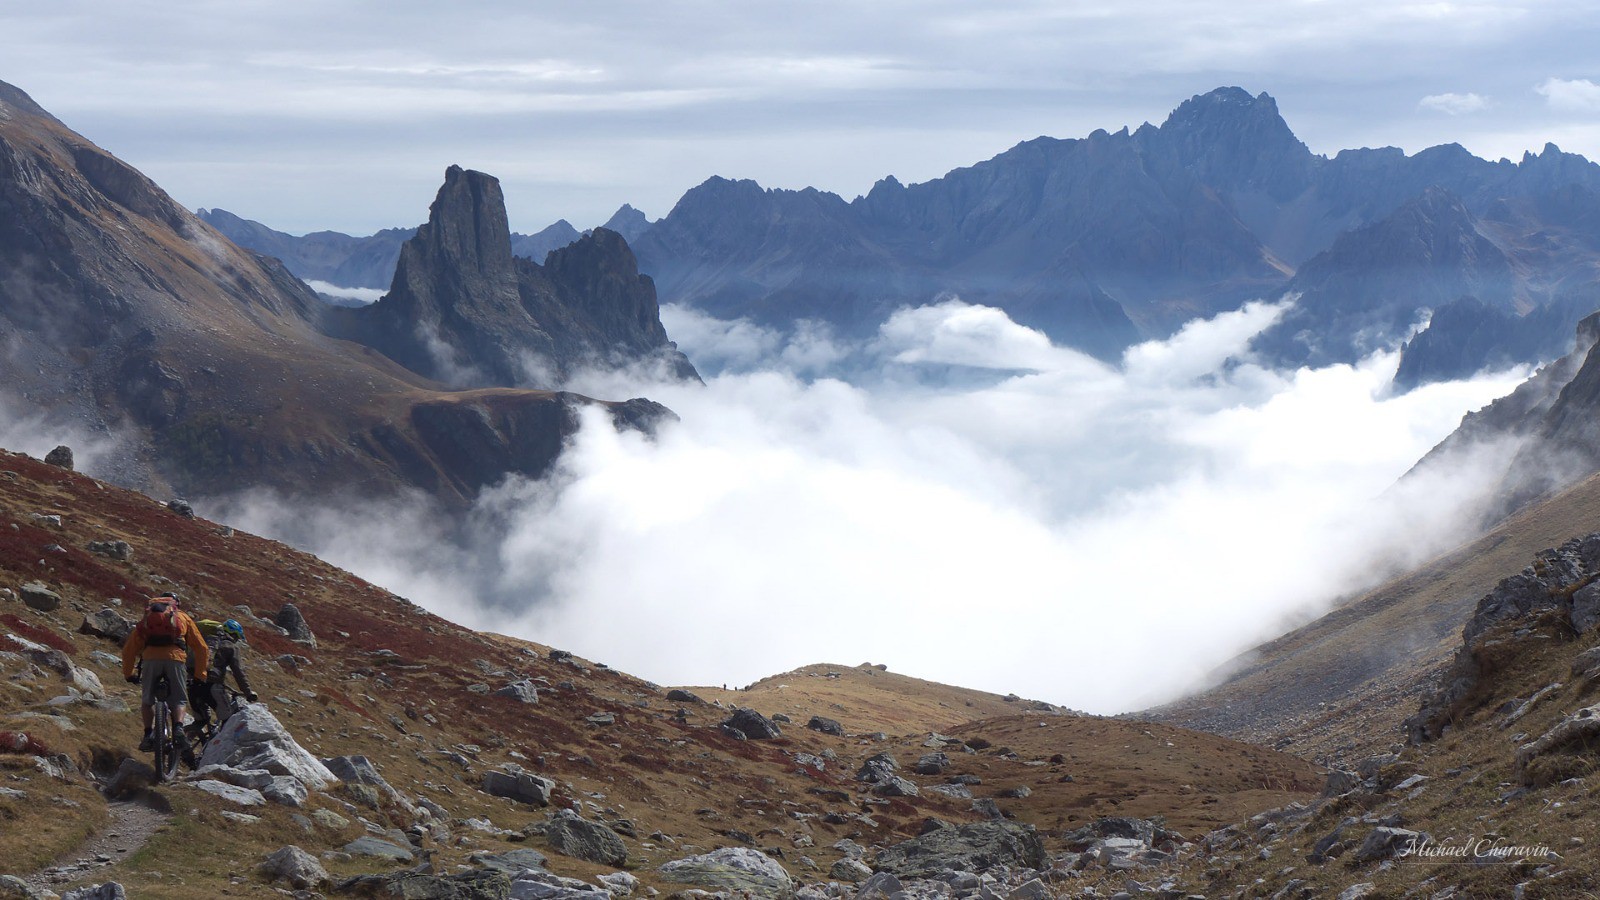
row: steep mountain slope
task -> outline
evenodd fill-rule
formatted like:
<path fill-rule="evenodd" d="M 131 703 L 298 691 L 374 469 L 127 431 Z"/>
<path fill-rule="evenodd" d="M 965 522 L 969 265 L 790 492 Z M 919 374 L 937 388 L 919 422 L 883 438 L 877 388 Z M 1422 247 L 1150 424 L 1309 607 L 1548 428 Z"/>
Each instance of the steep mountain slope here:
<path fill-rule="evenodd" d="M 78 429 L 113 436 L 121 450 L 106 465 L 120 481 L 184 493 L 224 493 L 269 485 L 290 494 L 387 493 L 414 486 L 454 504 L 512 471 L 536 476 L 548 468 L 576 423 L 569 407 L 585 398 L 535 391 L 446 392 L 443 386 L 360 347 L 327 338 L 318 328 L 326 306 L 276 262 L 239 249 L 171 200 L 148 179 L 66 128 L 13 86 L 0 85 L 0 323 L 6 338 L 0 350 L 0 382 L 15 401 Z M 644 403 L 614 406 L 622 420 L 643 423 L 651 412 Z M 592 300 L 601 307 L 615 296 Z"/>
<path fill-rule="evenodd" d="M 680 891 L 658 868 L 662 863 L 718 847 L 762 848 L 799 880 L 823 883 L 838 859 L 915 837 L 929 816 L 960 824 L 985 818 L 963 791 L 1038 829 L 1048 853 L 1060 854 L 1077 828 L 1106 816 L 1160 816 L 1187 837 L 1309 795 L 1318 778 L 1313 766 L 1282 754 L 1180 729 L 1066 714 L 1040 704 L 906 678 L 869 667 L 810 666 L 719 697 L 691 698 L 538 644 L 466 630 L 307 555 L 208 521 L 183 518 L 148 498 L 22 456 L 0 455 L 0 766 L 7 775 L 0 802 L 0 872 L 48 881 L 55 890 L 116 879 L 135 897 L 277 896 L 255 867 L 266 855 L 292 843 L 316 855 L 335 877 L 405 869 L 426 859 L 436 875 L 483 869 L 473 855 L 537 849 L 559 875 L 590 880 L 623 867 L 650 887 Z M 236 805 L 186 782 L 145 790 L 124 785 L 124 797 L 153 806 L 165 823 L 142 849 L 118 843 L 104 860 L 38 875 L 50 863 L 82 860 L 80 840 L 126 810 L 100 793 L 138 740 L 133 688 L 118 681 L 113 642 L 76 630 L 90 618 L 102 629 L 160 588 L 174 588 L 198 615 L 239 618 L 249 636 L 248 672 L 267 709 L 319 758 L 364 756 L 379 779 L 312 790 L 295 804 Z M 626 853 L 625 867 L 578 859 L 546 834 L 547 820 L 561 808 L 611 828 Z M 775 740 L 739 740 L 718 727 L 736 704 L 791 717 Z M 490 775 L 515 770 L 550 778 L 548 807 L 487 793 Z M 869 756 L 894 756 L 916 795 L 896 796 L 855 777 Z M 285 602 L 294 604 L 314 635 L 297 643 L 271 622 Z M 1058 877 L 1079 885 L 1119 883 L 1123 874 L 1100 866 L 1076 874 L 1064 860 Z M 941 776 L 911 772 L 936 738 L 951 761 Z M 802 727 L 810 716 L 829 716 L 848 722 L 837 735 Z M 418 858 L 405 862 L 371 856 L 373 838 Z"/>
<path fill-rule="evenodd" d="M 416 231 L 410 228 L 389 228 L 366 237 L 355 237 L 334 231 L 321 231 L 299 236 L 276 231 L 258 222 L 246 220 L 224 209 L 198 209 L 196 215 L 236 245 L 279 260 L 296 277 L 309 281 L 322 281 L 336 286 L 377 288 L 386 287 L 391 280 L 401 247 Z"/>

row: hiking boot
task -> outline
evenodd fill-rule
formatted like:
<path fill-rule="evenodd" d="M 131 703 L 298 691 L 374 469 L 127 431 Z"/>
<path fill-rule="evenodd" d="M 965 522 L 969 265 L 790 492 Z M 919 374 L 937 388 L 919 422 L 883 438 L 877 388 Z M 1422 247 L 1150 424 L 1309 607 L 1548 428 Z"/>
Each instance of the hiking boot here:
<path fill-rule="evenodd" d="M 138 747 L 139 752 L 150 752 L 155 749 L 156 741 L 153 732 L 146 731 Z"/>

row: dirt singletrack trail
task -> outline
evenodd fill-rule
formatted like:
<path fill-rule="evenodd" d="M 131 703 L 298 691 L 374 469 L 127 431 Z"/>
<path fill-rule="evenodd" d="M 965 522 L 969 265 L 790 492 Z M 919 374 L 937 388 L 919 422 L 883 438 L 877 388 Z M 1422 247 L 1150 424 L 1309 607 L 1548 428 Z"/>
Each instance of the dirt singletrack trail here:
<path fill-rule="evenodd" d="M 115 867 L 141 849 L 157 831 L 172 818 L 171 813 L 158 807 L 164 804 L 158 799 L 152 800 L 148 796 L 124 801 L 114 801 L 108 804 L 109 823 L 72 851 L 57 859 L 53 865 L 24 877 L 33 887 L 54 889 L 79 881 L 93 882 L 111 880 L 99 874 Z"/>

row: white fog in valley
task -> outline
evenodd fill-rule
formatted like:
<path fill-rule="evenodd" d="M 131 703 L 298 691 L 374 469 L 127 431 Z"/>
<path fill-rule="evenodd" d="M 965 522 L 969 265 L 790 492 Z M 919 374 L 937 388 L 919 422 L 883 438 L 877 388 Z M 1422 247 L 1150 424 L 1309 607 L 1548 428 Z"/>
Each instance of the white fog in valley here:
<path fill-rule="evenodd" d="M 786 335 L 669 306 L 662 313 L 669 332 L 707 375 L 706 384 L 649 383 L 636 372 L 587 375 L 568 387 L 599 398 L 655 398 L 681 416 L 653 438 L 613 430 L 604 411 L 592 408 L 555 474 L 540 482 L 513 479 L 481 498 L 466 534 L 449 543 L 422 508 L 305 511 L 258 496 L 211 502 L 209 511 L 237 526 L 290 540 L 456 621 L 537 640 L 664 684 L 742 684 L 810 662 L 879 663 L 906 674 L 1105 713 L 1141 708 L 1195 688 L 1233 656 L 1324 609 L 1338 597 L 1446 549 L 1466 534 L 1468 505 L 1504 462 L 1493 453 L 1397 488 L 1394 483 L 1468 412 L 1511 390 L 1527 373 L 1513 372 L 1389 395 L 1396 355 L 1380 353 L 1356 365 L 1277 373 L 1248 362 L 1247 341 L 1282 314 L 1282 305 L 1254 304 L 1129 350 L 1116 367 L 1058 347 L 994 309 L 953 301 L 895 313 L 870 341 L 840 342 L 818 327 Z"/>

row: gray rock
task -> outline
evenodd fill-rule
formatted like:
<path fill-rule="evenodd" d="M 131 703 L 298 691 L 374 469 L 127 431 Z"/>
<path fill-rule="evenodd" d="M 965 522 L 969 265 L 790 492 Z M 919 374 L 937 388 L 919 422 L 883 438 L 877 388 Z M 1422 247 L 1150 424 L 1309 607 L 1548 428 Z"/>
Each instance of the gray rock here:
<path fill-rule="evenodd" d="M 681 689 L 672 689 L 666 695 L 666 699 L 671 702 L 686 703 L 702 703 L 701 698 L 689 691 Z"/>
<path fill-rule="evenodd" d="M 562 809 L 545 825 L 544 834 L 551 847 L 562 854 L 590 862 L 616 867 L 622 867 L 627 861 L 627 849 L 621 838 L 610 828 L 603 824 L 583 819 L 570 810 Z"/>
<path fill-rule="evenodd" d="M 374 764 L 366 757 L 361 755 L 335 757 L 323 759 L 322 762 L 337 779 L 348 784 L 370 785 L 391 802 L 406 808 L 411 808 L 410 801 L 382 777 Z"/>
<path fill-rule="evenodd" d="M 262 790 L 272 784 L 274 779 L 278 777 L 265 770 L 243 770 L 221 765 L 208 765 L 197 769 L 187 780 L 211 779 L 246 788 Z"/>
<path fill-rule="evenodd" d="M 413 852 L 409 849 L 369 835 L 364 835 L 343 846 L 341 851 L 357 856 L 365 856 L 390 859 L 409 862 L 413 859 Z"/>
<path fill-rule="evenodd" d="M 730 717 L 721 723 L 722 727 L 736 729 L 752 740 L 770 740 L 781 736 L 781 731 L 778 725 L 770 719 L 749 708 L 738 708 Z"/>
<path fill-rule="evenodd" d="M 132 546 L 127 542 L 120 540 L 111 541 L 90 541 L 85 548 L 90 552 L 105 556 L 116 561 L 130 561 L 133 556 Z"/>
<path fill-rule="evenodd" d="M 548 862 L 546 855 L 530 848 L 518 848 L 503 853 L 495 854 L 482 853 L 473 855 L 469 858 L 473 864 L 485 868 L 500 870 L 516 876 L 526 870 L 543 870 Z"/>
<path fill-rule="evenodd" d="M 639 879 L 628 872 L 616 872 L 600 876 L 596 879 L 615 895 L 624 897 L 632 895 L 640 886 Z"/>
<path fill-rule="evenodd" d="M 36 581 L 23 584 L 20 589 L 21 599 L 28 607 L 38 611 L 47 612 L 54 611 L 60 607 L 62 600 L 61 596 L 42 583 Z"/>
<path fill-rule="evenodd" d="M 102 884 L 70 890 L 62 896 L 61 900 L 127 900 L 127 895 L 123 886 L 116 882 L 107 882 Z"/>
<path fill-rule="evenodd" d="M 603 711 L 598 711 L 585 717 L 585 722 L 592 725 L 601 726 L 609 726 L 615 724 L 616 719 L 614 713 Z"/>
<path fill-rule="evenodd" d="M 44 457 L 44 462 L 49 465 L 71 471 L 75 468 L 74 454 L 71 448 L 65 445 L 58 445 Z"/>
<path fill-rule="evenodd" d="M 1376 828 L 1370 833 L 1356 852 L 1355 858 L 1358 863 L 1390 858 L 1420 844 L 1425 837 L 1421 833 L 1401 828 L 1381 826 Z"/>
<path fill-rule="evenodd" d="M 1578 677 L 1590 678 L 1600 675 L 1600 647 L 1595 647 L 1587 650 L 1575 657 L 1571 665 L 1571 672 L 1573 676 Z"/>
<path fill-rule="evenodd" d="M 224 765 L 243 770 L 263 769 L 274 774 L 294 777 L 313 790 L 324 790 L 338 779 L 326 766 L 297 743 L 264 703 L 254 703 L 244 707 L 230 716 L 214 738 L 207 744 L 199 760 L 200 765 Z"/>
<path fill-rule="evenodd" d="M 1575 630 L 1580 634 L 1587 632 L 1597 624 L 1600 624 L 1600 580 L 1575 592 L 1572 596 L 1571 622 Z"/>
<path fill-rule="evenodd" d="M 940 776 L 950 764 L 949 758 L 943 751 L 937 751 L 932 753 L 926 754 L 919 758 L 912 770 L 917 774 L 927 776 Z"/>
<path fill-rule="evenodd" d="M 113 641 L 120 645 L 124 643 L 135 627 L 135 623 L 126 619 L 109 607 L 105 607 L 94 613 L 86 616 L 78 629 L 79 633 Z"/>
<path fill-rule="evenodd" d="M 577 879 L 564 877 L 541 871 L 524 873 L 511 883 L 509 896 L 510 900 L 611 900 L 611 893 Z"/>
<path fill-rule="evenodd" d="M 542 808 L 548 806 L 556 783 L 550 779 L 518 770 L 510 772 L 490 771 L 484 774 L 482 789 L 489 795 L 510 799 Z"/>
<path fill-rule="evenodd" d="M 301 612 L 293 603 L 284 603 L 272 621 L 285 631 L 290 640 L 299 643 L 315 648 L 317 643 L 315 636 Z"/>
<path fill-rule="evenodd" d="M 941 784 L 921 787 L 921 791 L 940 795 L 954 799 L 964 799 L 969 800 L 974 797 L 969 787 L 963 784 Z"/>
<path fill-rule="evenodd" d="M 189 783 L 195 788 L 223 800 L 240 806 L 249 807 L 265 805 L 266 800 L 262 792 L 253 789 L 243 788 L 220 781 L 207 779 Z"/>
<path fill-rule="evenodd" d="M 1515 760 L 1517 773 L 1521 777 L 1528 763 L 1535 758 L 1580 742 L 1589 746 L 1600 733 L 1600 703 L 1577 711 L 1567 716 L 1539 738 L 1518 748 Z"/>
<path fill-rule="evenodd" d="M 872 869 L 857 859 L 849 858 L 843 858 L 834 863 L 829 872 L 829 878 L 837 881 L 849 883 L 860 883 L 873 876 Z"/>
<path fill-rule="evenodd" d="M 501 871 L 480 869 L 447 876 L 428 874 L 423 871 L 410 870 L 396 873 L 360 875 L 342 881 L 333 887 L 333 893 L 370 897 L 403 898 L 407 900 L 507 900 L 513 896 L 511 874 Z M 592 900 L 600 900 L 598 893 Z"/>
<path fill-rule="evenodd" d="M 303 806 L 308 799 L 309 793 L 306 787 L 297 779 L 287 776 L 272 776 L 270 783 L 260 790 L 268 801 L 296 808 Z"/>
<path fill-rule="evenodd" d="M 971 809 L 979 814 L 995 820 L 1004 820 L 1004 813 L 993 798 L 980 798 L 973 801 Z"/>
<path fill-rule="evenodd" d="M 793 896 L 795 885 L 790 875 L 778 862 L 760 851 L 747 848 L 722 848 L 708 853 L 668 862 L 657 870 L 666 880 L 733 892 L 743 891 L 755 897 L 784 898 Z"/>
<path fill-rule="evenodd" d="M 890 872 L 878 872 L 867 879 L 862 883 L 856 895 L 857 900 L 884 900 L 905 897 L 904 887 L 900 879 Z"/>
<path fill-rule="evenodd" d="M 44 900 L 46 895 L 36 890 L 21 878 L 11 875 L 0 875 L 0 897 L 9 900 Z"/>
<path fill-rule="evenodd" d="M 149 764 L 131 757 L 125 757 L 112 777 L 105 786 L 104 791 L 111 800 L 123 800 L 135 796 L 155 783 L 157 774 Z"/>
<path fill-rule="evenodd" d="M 856 780 L 872 783 L 880 782 L 896 776 L 899 766 L 893 757 L 886 753 L 879 753 L 867 759 L 856 774 Z"/>
<path fill-rule="evenodd" d="M 906 779 L 896 775 L 889 775 L 876 783 L 873 789 L 873 793 L 883 796 L 892 797 L 902 797 L 919 796 L 919 789 L 915 784 Z"/>
<path fill-rule="evenodd" d="M 1360 900 L 1374 893 L 1377 889 L 1375 883 L 1367 882 L 1349 886 L 1338 895 L 1337 900 Z"/>
<path fill-rule="evenodd" d="M 1020 799 L 1030 796 L 1032 792 L 1030 788 L 1024 785 L 1011 788 L 1000 791 L 997 796 L 1001 798 Z"/>
<path fill-rule="evenodd" d="M 890 872 L 902 878 L 932 878 L 949 869 L 982 873 L 997 867 L 1048 869 L 1049 862 L 1038 834 L 1031 825 L 1003 822 L 985 822 L 938 829 L 880 851 L 877 857 L 877 870 Z"/>
<path fill-rule="evenodd" d="M 819 716 L 812 716 L 805 726 L 809 729 L 836 736 L 842 736 L 844 732 L 841 723 L 835 720 Z"/>
<path fill-rule="evenodd" d="M 1039 878 L 1034 878 L 1023 883 L 1010 891 L 1006 896 L 1006 900 L 1047 900 L 1053 896 L 1045 884 Z"/>
<path fill-rule="evenodd" d="M 267 856 L 258 869 L 268 881 L 286 880 L 295 890 L 314 890 L 331 882 L 330 876 L 315 857 L 295 845 L 288 845 Z"/>
<path fill-rule="evenodd" d="M 492 692 L 494 696 L 508 697 L 518 702 L 535 706 L 539 700 L 538 692 L 534 683 L 528 679 L 520 679 Z"/>
<path fill-rule="evenodd" d="M 166 508 L 183 518 L 190 519 L 194 519 L 195 515 L 192 505 L 185 500 L 181 499 L 174 499 L 166 502 Z"/>
<path fill-rule="evenodd" d="M 1359 785 L 1362 779 L 1356 772 L 1346 770 L 1334 769 L 1328 772 L 1323 791 L 1321 796 L 1325 798 L 1337 797 L 1349 792 Z"/>

